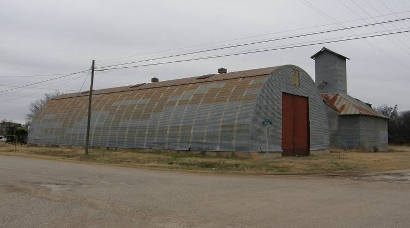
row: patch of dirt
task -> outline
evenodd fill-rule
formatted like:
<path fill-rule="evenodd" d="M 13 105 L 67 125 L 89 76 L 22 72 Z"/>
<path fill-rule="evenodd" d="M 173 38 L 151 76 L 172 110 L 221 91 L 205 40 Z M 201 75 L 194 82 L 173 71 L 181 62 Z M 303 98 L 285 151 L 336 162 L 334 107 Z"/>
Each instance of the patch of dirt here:
<path fill-rule="evenodd" d="M 406 170 L 402 171 L 384 172 L 371 173 L 369 173 L 363 174 L 352 178 L 354 179 L 370 181 L 392 182 L 410 184 L 410 170 Z"/>

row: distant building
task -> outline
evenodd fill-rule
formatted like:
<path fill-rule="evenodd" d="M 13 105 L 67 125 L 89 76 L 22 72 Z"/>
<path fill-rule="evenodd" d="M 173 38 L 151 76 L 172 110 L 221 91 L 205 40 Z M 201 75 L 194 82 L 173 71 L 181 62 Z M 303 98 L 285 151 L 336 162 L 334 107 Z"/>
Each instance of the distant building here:
<path fill-rule="evenodd" d="M 0 142 L 5 142 L 8 140 L 13 141 L 13 143 L 15 139 L 15 135 L 19 133 L 18 132 L 17 129 L 22 127 L 22 125 L 18 123 L 11 122 L 3 120 L 3 121 L 0 122 Z M 27 141 L 22 140 L 25 142 Z M 27 135 L 26 136 L 27 138 Z"/>
<path fill-rule="evenodd" d="M 388 133 L 387 129 L 388 119 L 384 116 L 373 109 L 370 105 L 348 95 L 347 90 L 346 61 L 347 57 L 341 55 L 326 48 L 322 48 L 321 50 L 311 57 L 315 62 L 315 82 L 327 106 L 327 110 L 329 123 L 330 143 L 330 148 L 353 149 L 360 149 L 368 151 L 386 151 L 388 144 Z"/>
<path fill-rule="evenodd" d="M 0 135 L 5 136 L 9 134 L 10 134 L 9 130 L 15 128 L 23 126 L 21 124 L 7 121 L 1 121 L 0 124 Z"/>
<path fill-rule="evenodd" d="M 7 140 L 6 136 L 2 135 L 0 135 L 0 142 L 6 142 Z"/>
<path fill-rule="evenodd" d="M 329 144 L 328 123 L 325 105 L 311 77 L 302 69 L 293 65 L 282 66 L 235 72 L 230 73 L 223 69 L 219 69 L 217 74 L 213 74 L 161 82 L 156 79 L 149 83 L 95 91 L 93 95 L 90 145 L 102 147 L 142 148 L 151 148 L 181 150 L 269 152 L 283 152 L 283 155 L 308 155 L 310 150 L 327 149 Z M 29 135 L 29 143 L 51 145 L 84 145 L 87 119 L 88 92 L 83 93 L 65 94 L 48 101 L 44 109 L 33 119 Z"/>

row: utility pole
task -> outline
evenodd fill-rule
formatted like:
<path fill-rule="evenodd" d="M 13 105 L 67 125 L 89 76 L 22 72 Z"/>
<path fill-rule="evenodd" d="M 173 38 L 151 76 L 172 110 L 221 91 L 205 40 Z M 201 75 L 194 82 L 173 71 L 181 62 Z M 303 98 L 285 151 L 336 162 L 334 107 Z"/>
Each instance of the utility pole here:
<path fill-rule="evenodd" d="M 95 64 L 95 60 L 92 60 L 91 71 L 91 80 L 89 94 L 88 112 L 87 128 L 86 137 L 85 154 L 86 155 L 88 155 L 89 139 L 90 128 L 91 114 L 92 99 L 93 85 L 94 78 Z"/>

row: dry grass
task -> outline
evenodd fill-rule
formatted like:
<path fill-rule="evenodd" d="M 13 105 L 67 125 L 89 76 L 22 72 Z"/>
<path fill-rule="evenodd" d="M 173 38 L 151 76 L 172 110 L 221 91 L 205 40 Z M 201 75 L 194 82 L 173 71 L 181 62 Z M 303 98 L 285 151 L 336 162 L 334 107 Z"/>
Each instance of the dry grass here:
<path fill-rule="evenodd" d="M 209 156 L 204 156 L 200 153 L 190 152 L 165 151 L 153 150 L 132 150 L 120 149 L 116 150 L 96 149 L 90 150 L 90 155 L 84 156 L 82 148 L 50 147 L 17 146 L 16 152 L 14 146 L 6 144 L 0 144 L 0 154 L 58 160 L 62 160 L 115 165 L 121 166 L 168 170 L 185 170 L 213 172 L 257 174 L 319 174 L 352 173 L 374 171 L 380 171 L 404 169 L 410 169 L 410 146 L 392 146 L 388 152 L 329 151 L 312 152 L 312 155 L 308 157 L 282 157 L 277 154 L 270 154 L 256 153 L 252 156 L 247 158 L 235 156 L 231 157 Z"/>

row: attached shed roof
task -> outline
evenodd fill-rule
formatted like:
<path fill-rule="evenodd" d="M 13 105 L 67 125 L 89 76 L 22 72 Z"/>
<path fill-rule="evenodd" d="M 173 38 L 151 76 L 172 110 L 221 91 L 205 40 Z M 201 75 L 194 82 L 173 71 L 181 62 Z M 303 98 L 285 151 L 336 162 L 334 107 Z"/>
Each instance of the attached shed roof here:
<path fill-rule="evenodd" d="M 243 78 L 261 76 L 270 74 L 276 70 L 280 68 L 280 66 L 275 67 L 271 67 L 240 71 L 220 74 L 211 74 L 199 76 L 185 78 L 152 83 L 142 83 L 134 85 L 125 86 L 105 89 L 97 90 L 93 91 L 93 95 L 114 93 L 131 91 L 158 88 L 184 85 L 201 83 L 217 81 L 229 80 L 239 78 Z M 56 97 L 53 99 L 62 99 L 76 97 L 88 96 L 89 91 L 83 91 L 85 92 L 64 94 Z"/>
<path fill-rule="evenodd" d="M 322 48 L 322 49 L 310 57 L 313 59 L 314 59 L 321 54 L 325 52 L 328 52 L 340 57 L 345 59 L 349 59 L 350 60 L 349 58 L 333 51 L 325 47 Z"/>
<path fill-rule="evenodd" d="M 387 118 L 387 117 L 376 111 L 367 104 L 357 99 L 345 94 L 340 94 L 338 93 L 334 94 L 326 93 L 322 93 L 321 95 L 327 105 L 334 110 L 340 115 L 365 115 L 377 117 L 382 118 Z"/>

